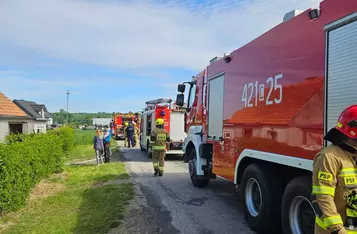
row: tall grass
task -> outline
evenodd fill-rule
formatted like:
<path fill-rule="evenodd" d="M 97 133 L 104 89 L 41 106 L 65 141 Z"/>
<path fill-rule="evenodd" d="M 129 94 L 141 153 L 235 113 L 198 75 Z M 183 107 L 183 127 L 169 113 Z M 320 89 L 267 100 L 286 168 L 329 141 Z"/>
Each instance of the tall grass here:
<path fill-rule="evenodd" d="M 75 145 L 77 146 L 82 145 L 86 145 L 93 144 L 93 139 L 95 135 L 95 131 L 93 130 L 82 130 L 76 129 L 75 132 Z"/>
<path fill-rule="evenodd" d="M 75 137 L 75 144 L 76 146 L 83 145 L 92 145 L 93 143 L 93 139 L 95 135 L 95 130 L 84 130 L 76 129 L 75 131 L 74 129 Z M 115 139 L 112 136 L 111 138 L 111 145 L 115 145 L 116 143 Z"/>

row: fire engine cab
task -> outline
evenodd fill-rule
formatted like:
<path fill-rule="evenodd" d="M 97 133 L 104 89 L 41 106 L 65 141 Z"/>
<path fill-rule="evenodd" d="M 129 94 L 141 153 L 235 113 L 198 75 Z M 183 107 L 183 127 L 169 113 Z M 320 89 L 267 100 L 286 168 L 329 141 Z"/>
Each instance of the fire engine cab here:
<path fill-rule="evenodd" d="M 182 109 L 175 105 L 171 105 L 172 101 L 171 99 L 160 98 L 155 100 L 147 101 L 145 109 L 141 116 L 141 125 L 140 146 L 141 150 L 147 152 L 148 157 L 152 157 L 152 152 L 150 142 L 150 135 L 152 131 L 156 128 L 156 120 L 161 117 L 165 123 L 164 128 L 169 132 L 170 136 L 170 142 L 167 143 L 166 154 L 174 154 L 183 155 L 182 144 L 187 135 L 184 128 L 184 119 L 185 113 Z"/>
<path fill-rule="evenodd" d="M 341 112 L 350 105 L 357 103 L 357 0 L 323 0 L 317 8 L 304 11 L 292 11 L 284 17 L 283 22 L 249 43 L 227 55 L 212 59 L 209 65 L 192 79 L 178 86 L 177 105 L 184 106 L 184 90 L 189 87 L 186 120 L 187 137 L 184 142 L 183 149 L 189 163 L 189 175 L 194 186 L 206 187 L 211 179 L 219 177 L 229 181 L 239 186 L 243 211 L 248 225 L 258 233 L 277 233 L 310 234 L 314 233 L 315 212 L 311 200 L 313 158 L 328 143 L 323 139 L 326 132 L 337 124 L 337 120 Z"/>

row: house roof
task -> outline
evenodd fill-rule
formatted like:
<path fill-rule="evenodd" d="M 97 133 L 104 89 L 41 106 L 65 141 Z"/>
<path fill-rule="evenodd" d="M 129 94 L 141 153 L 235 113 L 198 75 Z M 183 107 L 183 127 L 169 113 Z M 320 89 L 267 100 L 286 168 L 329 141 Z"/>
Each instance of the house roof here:
<path fill-rule="evenodd" d="M 224 122 L 234 124 L 252 124 L 275 125 L 286 125 L 296 117 L 298 113 L 308 102 L 315 94 L 319 93 L 324 86 L 324 79 L 322 78 L 313 77 L 305 80 L 305 82 L 283 86 L 283 101 L 279 104 L 266 105 L 264 101 L 258 101 L 258 105 L 253 107 L 246 107 L 234 113 L 232 117 Z M 274 98 L 279 98 L 279 90 L 273 90 L 270 97 L 270 100 L 274 100 Z M 265 101 L 270 88 L 268 88 L 264 90 Z M 256 102 L 253 99 L 251 103 Z"/>
<path fill-rule="evenodd" d="M 30 116 L 34 118 L 42 118 L 42 116 L 37 112 L 40 112 L 43 108 L 45 112 L 45 118 L 50 118 L 52 117 L 50 113 L 47 110 L 46 106 L 42 104 L 38 104 L 32 101 L 20 100 L 14 100 L 14 103 L 17 105 Z"/>
<path fill-rule="evenodd" d="M 27 117 L 27 114 L 23 111 L 15 104 L 2 93 L 0 91 L 0 116 L 19 117 Z"/>

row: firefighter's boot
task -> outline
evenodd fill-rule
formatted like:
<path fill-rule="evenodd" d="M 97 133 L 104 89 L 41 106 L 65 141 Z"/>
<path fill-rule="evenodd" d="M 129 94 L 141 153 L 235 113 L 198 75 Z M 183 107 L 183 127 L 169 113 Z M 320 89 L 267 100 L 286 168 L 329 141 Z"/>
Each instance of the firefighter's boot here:
<path fill-rule="evenodd" d="M 157 176 L 159 174 L 160 176 L 159 170 L 157 169 L 155 169 L 154 176 Z"/>

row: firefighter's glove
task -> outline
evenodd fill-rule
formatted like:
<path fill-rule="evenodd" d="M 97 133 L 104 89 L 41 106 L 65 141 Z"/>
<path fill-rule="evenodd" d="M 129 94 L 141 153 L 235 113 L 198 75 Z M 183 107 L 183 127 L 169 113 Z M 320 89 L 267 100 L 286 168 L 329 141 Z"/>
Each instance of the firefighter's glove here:
<path fill-rule="evenodd" d="M 343 228 L 337 231 L 331 232 L 331 234 L 347 234 L 346 230 Z"/>
<path fill-rule="evenodd" d="M 356 191 L 352 191 L 347 198 L 347 204 L 348 208 L 353 209 L 351 210 L 357 211 L 357 195 Z"/>

